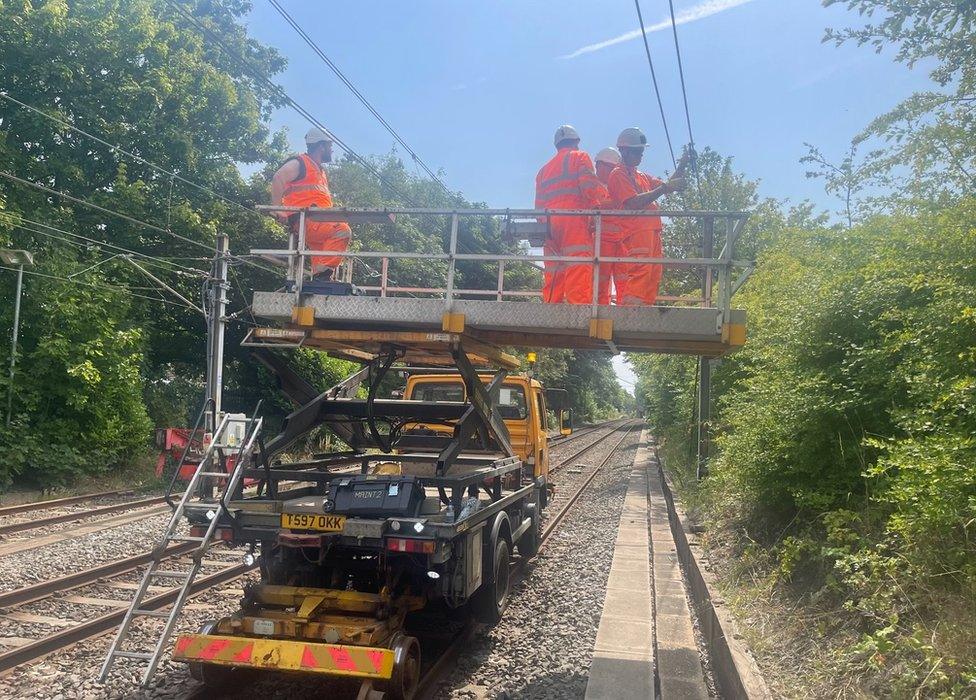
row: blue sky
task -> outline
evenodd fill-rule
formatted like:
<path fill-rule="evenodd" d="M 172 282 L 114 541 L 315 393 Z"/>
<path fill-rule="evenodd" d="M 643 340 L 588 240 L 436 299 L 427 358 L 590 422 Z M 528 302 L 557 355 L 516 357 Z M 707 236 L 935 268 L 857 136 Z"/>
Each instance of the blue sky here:
<path fill-rule="evenodd" d="M 643 169 L 660 174 L 669 162 L 632 0 L 470 2 L 431 0 L 341 3 L 282 0 L 283 4 L 432 169 L 444 169 L 443 180 L 471 200 L 499 207 L 532 206 L 535 172 L 552 155 L 552 131 L 563 122 L 576 126 L 591 154 L 612 143 L 622 127 L 640 125 L 652 144 Z M 842 155 L 851 138 L 871 120 L 915 91 L 932 86 L 924 69 L 910 70 L 892 60 L 892 52 L 820 43 L 825 27 L 859 26 L 861 19 L 841 6 L 823 8 L 818 0 L 675 0 L 686 80 L 696 143 L 734 157 L 737 169 L 761 181 L 761 194 L 796 201 L 810 199 L 825 208 L 832 207 L 818 182 L 806 179 L 799 158 L 805 153 L 804 142 L 814 143 L 830 156 Z M 278 80 L 293 97 L 360 153 L 388 153 L 394 140 L 264 0 L 255 0 L 249 28 L 255 37 L 278 48 L 290 63 Z M 675 147 L 687 138 L 666 0 L 641 0 L 646 25 L 662 27 L 648 35 Z M 291 110 L 275 114 L 274 125 L 288 127 L 296 150 L 309 124 Z"/>
<path fill-rule="evenodd" d="M 551 135 L 558 124 L 571 123 L 581 131 L 584 148 L 594 152 L 611 143 L 622 127 L 640 125 L 654 146 L 644 163 L 650 172 L 664 171 L 668 157 L 640 37 L 570 58 L 561 58 L 585 47 L 637 30 L 636 14 L 631 0 L 536 2 L 451 2 L 439 0 L 337 3 L 282 0 L 283 4 L 414 149 L 434 169 L 444 168 L 444 181 L 471 199 L 495 206 L 523 206 L 532 204 L 534 174 L 552 152 Z M 859 18 L 842 7 L 823 8 L 818 0 L 675 0 L 677 14 L 700 18 L 679 26 L 695 141 L 734 157 L 738 169 L 761 181 L 764 195 L 828 204 L 818 183 L 805 178 L 799 161 L 807 140 L 830 154 L 840 154 L 854 134 L 876 116 L 916 90 L 931 86 L 925 71 L 893 63 L 890 51 L 877 56 L 871 49 L 821 44 L 824 27 L 858 24 Z M 388 152 L 394 141 L 264 0 L 255 0 L 249 28 L 257 38 L 278 48 L 289 60 L 289 68 L 279 78 L 285 89 L 360 153 Z M 687 141 L 670 26 L 648 34 L 674 142 Z M 275 125 L 289 127 L 296 149 L 308 125 L 299 115 L 286 109 L 275 115 Z M 641 0 L 646 25 L 657 25 L 668 16 L 666 0 Z"/>

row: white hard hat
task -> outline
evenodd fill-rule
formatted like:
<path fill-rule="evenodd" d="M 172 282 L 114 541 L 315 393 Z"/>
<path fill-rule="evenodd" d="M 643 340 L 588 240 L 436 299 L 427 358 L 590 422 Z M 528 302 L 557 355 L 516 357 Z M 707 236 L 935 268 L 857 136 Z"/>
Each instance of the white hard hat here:
<path fill-rule="evenodd" d="M 597 162 L 604 162 L 613 165 L 619 165 L 621 162 L 621 156 L 618 150 L 613 147 L 608 147 L 603 149 L 596 155 L 595 160 Z"/>
<path fill-rule="evenodd" d="M 305 134 L 305 141 L 307 146 L 310 146 L 316 143 L 325 142 L 332 142 L 333 140 L 330 134 L 324 130 L 317 127 L 313 127 Z"/>
<path fill-rule="evenodd" d="M 570 125 L 564 125 L 557 128 L 554 137 L 554 145 L 558 145 L 561 141 L 568 140 L 580 140 L 580 137 L 576 129 Z"/>
<path fill-rule="evenodd" d="M 617 142 L 617 147 L 645 148 L 648 146 L 646 137 L 640 129 L 636 127 L 630 127 L 623 130 L 618 137 Z"/>

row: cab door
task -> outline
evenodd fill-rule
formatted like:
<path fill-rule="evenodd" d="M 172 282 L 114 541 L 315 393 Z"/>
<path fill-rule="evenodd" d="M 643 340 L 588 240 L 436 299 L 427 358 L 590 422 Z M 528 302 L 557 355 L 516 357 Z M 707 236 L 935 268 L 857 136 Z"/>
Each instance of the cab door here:
<path fill-rule="evenodd" d="M 548 429 L 548 414 L 544 391 L 539 387 L 532 387 L 533 403 L 532 429 L 531 427 L 533 450 L 535 461 L 535 476 L 546 476 L 549 472 Z"/>

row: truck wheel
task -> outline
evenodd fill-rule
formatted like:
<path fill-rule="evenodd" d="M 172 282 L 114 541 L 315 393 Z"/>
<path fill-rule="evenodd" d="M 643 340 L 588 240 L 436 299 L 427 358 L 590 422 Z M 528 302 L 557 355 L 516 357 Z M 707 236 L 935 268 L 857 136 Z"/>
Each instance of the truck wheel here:
<path fill-rule="evenodd" d="M 520 555 L 527 559 L 534 557 L 539 552 L 541 541 L 541 519 L 537 510 L 533 510 L 531 516 L 532 524 L 523 534 L 519 539 L 517 543 L 517 547 Z"/>
<path fill-rule="evenodd" d="M 474 615 L 480 622 L 491 625 L 497 624 L 500 620 L 507 605 L 509 596 L 510 578 L 509 564 L 510 556 L 509 546 L 505 538 L 499 537 L 496 544 L 493 561 L 493 581 L 485 582 L 472 599 Z"/>
<path fill-rule="evenodd" d="M 412 700 L 416 694 L 420 678 L 420 649 L 418 640 L 414 637 L 406 636 L 398 636 L 394 642 L 392 648 L 395 654 L 393 671 L 390 679 L 385 685 L 386 696 L 392 700 Z"/>

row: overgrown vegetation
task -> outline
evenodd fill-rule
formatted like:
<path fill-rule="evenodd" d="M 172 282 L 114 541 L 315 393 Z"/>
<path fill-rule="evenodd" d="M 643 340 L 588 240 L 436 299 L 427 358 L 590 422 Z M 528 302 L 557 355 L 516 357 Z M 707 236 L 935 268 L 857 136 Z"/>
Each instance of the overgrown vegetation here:
<path fill-rule="evenodd" d="M 254 75 L 275 76 L 286 64 L 279 52 L 248 37 L 242 18 L 251 5 L 245 0 L 180 0 L 197 21 L 191 22 L 169 4 L 150 0 L 15 0 L 0 2 L 0 58 L 5 96 L 0 96 L 0 171 L 71 196 L 73 200 L 0 176 L 0 246 L 32 250 L 38 264 L 26 275 L 11 426 L 0 423 L 0 489 L 16 481 L 47 487 L 99 474 L 124 472 L 148 453 L 154 427 L 191 425 L 204 399 L 205 321 L 132 263 L 136 262 L 198 306 L 217 232 L 227 233 L 237 256 L 255 247 L 281 247 L 284 231 L 252 207 L 268 201 L 268 177 L 287 155 L 285 134 L 270 132 L 268 119 L 283 97 Z M 266 372 L 249 358 L 239 344 L 252 321 L 245 309 L 252 289 L 276 289 L 282 278 L 245 258 L 232 263 L 224 403 L 227 410 L 251 412 L 260 399 L 270 428 L 291 409 Z M 367 159 L 382 182 L 361 162 L 345 157 L 330 168 L 331 185 L 339 203 L 351 206 L 475 207 L 460 195 L 410 173 L 395 154 Z M 555 352 L 540 361 L 555 382 L 579 377 L 574 396 L 581 419 L 599 418 L 619 396 L 606 355 L 580 359 Z M 395 226 L 354 226 L 354 244 L 370 248 L 441 252 L 449 235 L 449 221 L 402 216 Z M 503 241 L 498 226 L 488 219 L 464 218 L 460 232 L 461 247 L 474 252 L 512 252 L 513 244 Z M 319 353 L 297 353 L 294 359 L 308 378 L 324 389 L 346 375 L 352 366 Z M 402 286 L 426 287 L 443 278 L 443 263 L 410 260 L 391 264 L 391 279 Z M 495 287 L 497 267 L 461 262 L 457 282 L 460 288 Z M 15 274 L 0 269 L 0 329 L 11 328 Z M 539 271 L 511 265 L 506 273 L 507 288 L 537 289 L 541 283 Z M 377 271 L 357 264 L 356 281 L 377 284 Z M 124 214 L 128 219 L 86 206 L 79 199 Z M 250 180 L 240 176 L 241 163 L 258 170 Z M 200 26 L 223 38 L 226 48 L 213 41 Z M 0 393 L 5 399 L 9 381 L 4 371 Z"/>
<path fill-rule="evenodd" d="M 855 1 L 846 3 L 870 13 L 866 28 L 827 33 L 831 40 L 898 46 L 900 60 L 938 59 L 934 77 L 949 90 L 940 96 L 917 96 L 873 123 L 855 145 L 877 144 L 860 162 L 850 156 L 836 167 L 815 149 L 806 160 L 842 200 L 841 223 L 833 226 L 802 211 L 766 219 L 765 234 L 756 240 L 757 271 L 737 299 L 749 315 L 749 339 L 744 350 L 715 364 L 713 419 L 716 453 L 703 483 L 694 481 L 695 362 L 684 358 L 642 358 L 635 363 L 641 380 L 639 398 L 663 439 L 665 460 L 681 475 L 687 497 L 708 527 L 710 548 L 723 556 L 726 591 L 752 625 L 751 640 L 775 674 L 770 678 L 776 696 L 976 697 L 976 208 L 970 162 L 976 147 L 972 118 L 972 76 L 976 66 L 976 13 L 967 3 Z M 907 114 L 922 103 L 936 107 Z"/>

